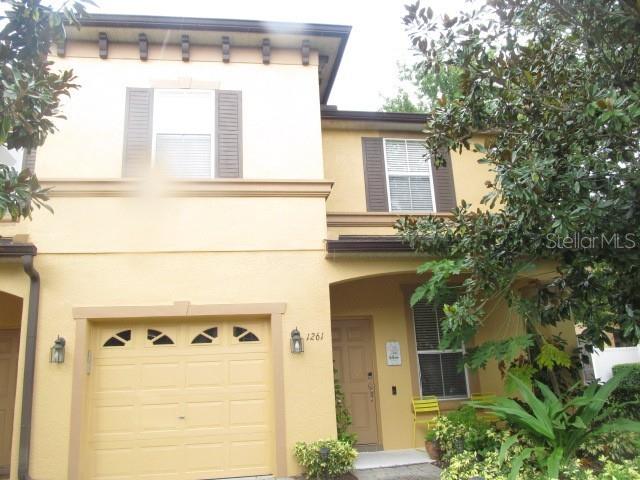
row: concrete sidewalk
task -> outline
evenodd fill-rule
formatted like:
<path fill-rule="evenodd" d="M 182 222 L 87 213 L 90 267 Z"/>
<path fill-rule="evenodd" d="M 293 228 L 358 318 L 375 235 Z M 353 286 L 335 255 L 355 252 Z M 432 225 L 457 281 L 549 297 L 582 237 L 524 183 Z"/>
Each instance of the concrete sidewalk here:
<path fill-rule="evenodd" d="M 350 474 L 358 480 L 438 480 L 440 477 L 440 470 L 432 464 L 432 461 L 424 450 L 410 449 L 405 450 L 398 450 L 371 452 L 360 452 L 354 466 L 354 471 Z"/>
<path fill-rule="evenodd" d="M 418 464 L 402 466 L 382 468 L 377 468 L 361 470 L 355 470 L 350 474 L 359 480 L 439 480 L 441 470 L 429 463 Z"/>

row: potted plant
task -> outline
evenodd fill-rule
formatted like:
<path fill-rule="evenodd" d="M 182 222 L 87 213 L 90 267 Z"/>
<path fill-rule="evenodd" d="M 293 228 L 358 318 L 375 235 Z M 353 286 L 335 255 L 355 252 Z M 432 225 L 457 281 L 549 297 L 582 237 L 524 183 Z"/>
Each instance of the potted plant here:
<path fill-rule="evenodd" d="M 431 459 L 436 461 L 440 460 L 441 450 L 436 436 L 436 432 L 433 430 L 428 430 L 425 437 L 425 448 L 427 452 Z"/>

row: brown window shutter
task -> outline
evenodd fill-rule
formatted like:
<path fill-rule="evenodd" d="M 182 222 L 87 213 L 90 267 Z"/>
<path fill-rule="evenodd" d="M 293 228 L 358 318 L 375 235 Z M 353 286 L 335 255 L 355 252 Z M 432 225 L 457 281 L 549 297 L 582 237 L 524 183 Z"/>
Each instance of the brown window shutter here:
<path fill-rule="evenodd" d="M 385 212 L 389 211 L 387 191 L 387 182 L 385 166 L 383 139 L 376 137 L 363 137 L 362 141 L 365 184 L 367 211 L 374 212 Z"/>
<path fill-rule="evenodd" d="M 153 89 L 147 88 L 127 88 L 126 101 L 123 164 L 123 177 L 136 177 L 144 175 L 149 169 L 151 164 L 153 119 Z"/>
<path fill-rule="evenodd" d="M 215 175 L 219 178 L 242 178 L 242 98 L 241 91 L 216 90 L 215 134 L 216 138 L 215 149 Z"/>
<path fill-rule="evenodd" d="M 433 179 L 435 194 L 436 208 L 438 212 L 450 212 L 457 206 L 451 162 L 452 162 L 449 152 L 446 152 L 446 165 L 436 169 L 431 159 L 431 167 L 433 174 Z"/>
<path fill-rule="evenodd" d="M 22 169 L 29 169 L 33 173 L 35 172 L 36 158 L 36 148 L 32 148 L 34 149 L 24 151 L 23 154 Z"/>

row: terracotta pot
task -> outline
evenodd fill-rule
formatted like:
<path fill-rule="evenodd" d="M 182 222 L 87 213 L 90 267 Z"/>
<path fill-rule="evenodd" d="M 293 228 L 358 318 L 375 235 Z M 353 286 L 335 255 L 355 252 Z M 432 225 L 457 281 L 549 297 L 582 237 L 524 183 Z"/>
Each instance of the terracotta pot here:
<path fill-rule="evenodd" d="M 425 448 L 427 452 L 431 459 L 436 461 L 440 459 L 441 451 L 437 441 L 425 441 Z"/>

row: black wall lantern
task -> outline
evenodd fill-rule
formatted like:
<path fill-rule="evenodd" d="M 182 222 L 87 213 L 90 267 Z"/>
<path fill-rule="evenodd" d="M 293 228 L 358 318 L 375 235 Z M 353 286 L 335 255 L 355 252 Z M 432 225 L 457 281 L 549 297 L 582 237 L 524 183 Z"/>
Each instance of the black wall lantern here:
<path fill-rule="evenodd" d="M 55 363 L 60 364 L 64 363 L 65 357 L 65 348 L 66 342 L 64 338 L 58 336 L 50 350 L 50 363 Z"/>
<path fill-rule="evenodd" d="M 298 354 L 304 352 L 304 347 L 303 340 L 297 327 L 291 331 L 291 353 Z"/>

